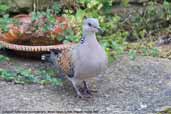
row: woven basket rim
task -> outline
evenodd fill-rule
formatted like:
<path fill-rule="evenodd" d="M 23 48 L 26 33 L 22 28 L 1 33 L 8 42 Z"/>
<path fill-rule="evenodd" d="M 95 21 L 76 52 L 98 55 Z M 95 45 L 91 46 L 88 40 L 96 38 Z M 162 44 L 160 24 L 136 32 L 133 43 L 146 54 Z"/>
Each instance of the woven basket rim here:
<path fill-rule="evenodd" d="M 1 45 L 6 48 L 9 49 L 18 51 L 33 52 L 46 52 L 51 50 L 49 49 L 60 49 L 60 50 L 64 49 L 69 48 L 74 45 L 77 45 L 74 43 L 60 44 L 55 45 L 41 46 L 33 46 L 21 45 L 9 43 L 4 41 L 0 41 L 0 45 Z"/>

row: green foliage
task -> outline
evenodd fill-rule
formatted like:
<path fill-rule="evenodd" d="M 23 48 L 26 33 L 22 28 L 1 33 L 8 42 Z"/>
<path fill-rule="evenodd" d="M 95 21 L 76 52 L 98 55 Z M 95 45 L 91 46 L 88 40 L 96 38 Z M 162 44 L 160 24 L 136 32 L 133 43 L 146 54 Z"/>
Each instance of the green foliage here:
<path fill-rule="evenodd" d="M 163 9 L 165 13 L 166 20 L 171 20 L 171 3 L 170 3 L 166 1 L 164 1 L 163 5 L 164 9 Z"/>
<path fill-rule="evenodd" d="M 127 7 L 129 4 L 128 5 L 129 1 L 130 0 L 122 0 L 122 2 L 121 2 L 124 7 Z"/>
<path fill-rule="evenodd" d="M 2 47 L 4 46 L 0 45 L 0 49 L 4 48 Z"/>
<path fill-rule="evenodd" d="M 128 19 L 124 24 L 123 22 L 123 29 L 128 29 L 129 27 L 130 36 L 131 40 L 137 40 L 147 38 L 160 32 L 162 29 L 170 27 L 169 26 L 169 25 L 171 18 L 171 3 L 165 1 L 162 5 L 160 5 L 155 2 L 149 2 L 147 6 L 141 11 L 137 11 L 136 14 L 135 14 L 129 18 Z"/>
<path fill-rule="evenodd" d="M 127 48 L 125 49 L 130 49 L 128 51 L 128 55 L 131 60 L 135 60 L 136 56 L 139 55 L 144 56 L 148 56 L 159 57 L 159 52 L 158 48 L 157 48 L 152 45 L 155 45 L 151 42 L 147 43 L 135 43 L 133 44 L 129 43 L 127 44 Z"/>
<path fill-rule="evenodd" d="M 4 4 L 0 4 L 0 15 L 3 15 L 7 13 L 10 7 L 8 5 Z"/>
<path fill-rule="evenodd" d="M 38 29 L 38 31 L 43 30 L 41 31 L 46 32 L 52 30 L 53 30 L 54 27 L 57 23 L 58 25 L 58 23 L 55 16 L 50 12 L 52 11 L 48 9 L 46 12 L 41 11 L 43 12 L 36 11 L 38 12 L 32 12 L 32 21 L 35 22 L 36 22 L 37 20 L 38 24 L 33 25 L 35 29 L 36 32 Z M 48 19 L 45 21 L 44 18 Z"/>
<path fill-rule="evenodd" d="M 57 3 L 59 2 L 54 2 L 53 7 L 52 5 L 52 9 L 55 15 L 58 15 L 61 10 L 61 6 Z"/>
<path fill-rule="evenodd" d="M 60 85 L 62 85 L 62 81 L 58 78 L 56 77 L 55 79 L 55 73 L 56 75 L 55 71 L 51 70 L 52 69 L 48 69 L 44 70 L 46 69 L 42 69 L 37 71 L 36 72 L 37 76 L 38 74 L 38 83 L 45 85 L 46 84 L 50 84 L 55 86 Z"/>
<path fill-rule="evenodd" d="M 36 70 L 28 69 L 20 68 L 20 67 L 18 68 L 14 71 L 7 70 L 3 69 L 0 69 L 0 79 L 2 79 L 8 81 L 13 81 L 13 82 L 18 84 L 22 84 L 29 83 L 27 84 L 33 83 L 44 84 L 42 85 L 50 84 L 55 86 L 62 85 L 62 81 L 60 79 L 53 77 L 55 74 L 55 72 L 51 70 L 44 70 L 46 69 Z"/>
<path fill-rule="evenodd" d="M 8 14 L 5 15 L 4 14 L 2 18 L 0 18 L 0 28 L 2 32 L 8 32 L 9 30 L 9 25 L 12 24 L 17 24 L 17 21 L 15 19 L 11 18 L 10 18 Z"/>
<path fill-rule="evenodd" d="M 136 50 L 129 50 L 128 54 L 130 59 L 132 60 L 136 60 L 135 59 L 137 55 L 137 54 Z"/>
<path fill-rule="evenodd" d="M 0 69 L 0 78 L 5 79 L 3 80 L 10 81 L 14 79 L 13 75 L 14 77 L 14 73 L 3 69 Z"/>
<path fill-rule="evenodd" d="M 10 59 L 8 57 L 1 55 L 0 56 L 0 63 L 4 61 L 9 61 Z"/>
<path fill-rule="evenodd" d="M 57 19 L 56 20 L 56 15 L 59 15 L 59 13 L 61 10 L 61 9 L 60 5 L 56 2 L 55 1 L 52 7 L 52 9 L 48 9 L 45 11 L 40 11 L 32 12 L 32 18 L 33 28 L 34 28 L 33 32 L 44 33 L 46 33 L 50 31 L 54 30 L 54 29 L 56 25 L 60 26 L 60 28 L 63 28 L 64 27 L 64 23 L 59 23 Z M 55 37 L 56 39 L 56 36 L 52 34 L 50 34 L 50 38 L 54 39 Z"/>
<path fill-rule="evenodd" d="M 134 49 L 129 50 L 128 55 L 131 60 L 135 60 L 137 55 L 148 56 L 158 57 L 159 55 L 159 50 L 156 48 L 151 48 L 143 47 L 141 48 L 136 50 Z"/>
<path fill-rule="evenodd" d="M 154 57 L 158 57 L 159 55 L 159 50 L 156 48 L 152 48 L 151 53 L 152 56 Z"/>
<path fill-rule="evenodd" d="M 45 32 L 50 31 L 54 29 L 55 25 L 61 26 L 61 28 L 63 27 L 63 23 L 58 23 L 57 19 L 56 21 L 56 16 L 54 15 L 56 15 L 61 11 L 61 7 L 55 2 L 53 6 L 52 5 L 52 9 L 47 9 L 46 11 L 42 11 L 32 12 L 32 16 L 33 28 L 30 30 L 33 30 L 33 32 L 41 32 L 39 31 Z M 16 19 L 10 17 L 8 13 L 7 15 L 6 12 L 1 19 L 0 17 L 0 28 L 2 32 L 2 33 L 10 31 L 9 30 L 11 25 L 19 26 L 17 25 L 19 24 Z M 2 9 L 3 11 L 4 9 L 4 13 L 8 8 L 8 6 L 1 4 L 0 5 L 0 14 Z"/>
<path fill-rule="evenodd" d="M 74 36 L 74 32 L 70 29 L 69 29 L 65 31 L 64 32 L 64 36 L 63 37 L 59 37 L 58 39 L 59 41 L 64 43 L 75 42 L 79 42 L 79 38 L 75 35 Z"/>

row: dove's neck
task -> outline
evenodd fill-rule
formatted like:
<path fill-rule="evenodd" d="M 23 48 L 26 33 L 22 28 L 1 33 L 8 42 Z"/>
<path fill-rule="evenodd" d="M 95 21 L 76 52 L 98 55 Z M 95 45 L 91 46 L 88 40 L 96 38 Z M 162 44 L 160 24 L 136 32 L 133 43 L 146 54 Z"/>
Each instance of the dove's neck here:
<path fill-rule="evenodd" d="M 98 43 L 96 38 L 96 34 L 91 32 L 89 33 L 83 33 L 83 35 L 80 43 L 84 45 L 96 45 L 94 44 Z"/>

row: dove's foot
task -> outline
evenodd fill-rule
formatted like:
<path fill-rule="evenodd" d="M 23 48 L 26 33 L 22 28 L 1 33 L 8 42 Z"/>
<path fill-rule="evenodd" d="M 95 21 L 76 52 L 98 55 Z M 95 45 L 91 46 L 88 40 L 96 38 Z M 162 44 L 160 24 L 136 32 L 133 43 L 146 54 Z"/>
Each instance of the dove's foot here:
<path fill-rule="evenodd" d="M 92 96 L 93 94 L 91 93 L 97 93 L 97 90 L 93 90 L 89 89 L 85 81 L 83 81 L 83 88 L 80 88 L 79 90 L 81 94 L 88 96 Z"/>
<path fill-rule="evenodd" d="M 85 93 L 79 92 L 82 94 L 77 94 L 77 97 L 83 99 L 92 98 L 92 95 L 88 94 L 83 94 Z"/>
<path fill-rule="evenodd" d="M 94 95 L 91 93 L 96 92 L 98 92 L 96 90 L 92 90 L 88 89 L 87 85 L 85 81 L 83 81 L 83 87 L 78 86 L 76 82 L 75 84 L 75 81 L 71 80 L 74 88 L 77 94 L 76 98 L 77 97 L 82 98 L 90 98 Z"/>

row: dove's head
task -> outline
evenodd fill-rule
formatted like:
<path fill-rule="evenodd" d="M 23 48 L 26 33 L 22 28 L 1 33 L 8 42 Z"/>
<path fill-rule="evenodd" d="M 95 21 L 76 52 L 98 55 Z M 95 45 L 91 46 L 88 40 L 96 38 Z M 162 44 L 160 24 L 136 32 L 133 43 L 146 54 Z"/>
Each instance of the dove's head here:
<path fill-rule="evenodd" d="M 98 20 L 94 18 L 85 18 L 83 24 L 83 31 L 89 33 L 93 33 L 100 32 L 98 33 L 103 34 L 103 30 L 100 28 Z"/>

